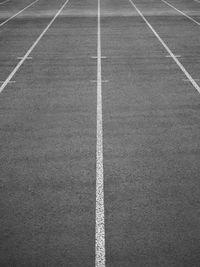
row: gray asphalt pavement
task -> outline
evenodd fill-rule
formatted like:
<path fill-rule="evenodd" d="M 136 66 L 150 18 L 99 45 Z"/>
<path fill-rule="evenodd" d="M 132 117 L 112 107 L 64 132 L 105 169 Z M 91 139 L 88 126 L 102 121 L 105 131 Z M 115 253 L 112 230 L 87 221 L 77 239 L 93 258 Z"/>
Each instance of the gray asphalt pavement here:
<path fill-rule="evenodd" d="M 132 5 L 129 0 L 101 0 L 101 28 L 103 133 L 104 155 L 105 233 L 106 267 L 199 267 L 200 230 L 200 187 L 199 183 L 200 163 L 200 95 Z M 97 58 L 97 1 L 89 0 L 70 0 L 61 13 L 41 39 L 5 88 L 0 94 L 0 201 L 1 205 L 0 230 L 0 267 L 22 267 L 95 266 L 95 220 L 96 154 Z M 200 87 L 199 67 L 200 61 L 200 26 L 159 0 L 133 0 L 133 2 Z M 40 0 L 1 27 L 0 28 L 0 80 L 2 84 L 29 49 L 65 2 L 61 0 Z M 172 4 L 200 23 L 200 2 L 189 0 L 168 0 Z M 0 5 L 0 23 L 4 21 L 30 4 L 30 0 L 10 1 Z"/>

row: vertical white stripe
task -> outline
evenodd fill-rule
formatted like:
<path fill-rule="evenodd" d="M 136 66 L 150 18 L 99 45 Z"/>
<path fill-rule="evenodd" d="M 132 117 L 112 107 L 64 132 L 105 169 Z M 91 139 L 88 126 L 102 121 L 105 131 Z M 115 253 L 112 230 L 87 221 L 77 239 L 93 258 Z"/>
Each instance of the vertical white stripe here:
<path fill-rule="evenodd" d="M 105 267 L 105 234 L 104 213 L 104 185 L 103 162 L 103 137 L 102 114 L 102 84 L 101 61 L 101 27 L 100 0 L 98 0 L 98 16 L 97 39 L 97 132 L 96 155 L 96 233 L 95 256 L 95 267 Z"/>

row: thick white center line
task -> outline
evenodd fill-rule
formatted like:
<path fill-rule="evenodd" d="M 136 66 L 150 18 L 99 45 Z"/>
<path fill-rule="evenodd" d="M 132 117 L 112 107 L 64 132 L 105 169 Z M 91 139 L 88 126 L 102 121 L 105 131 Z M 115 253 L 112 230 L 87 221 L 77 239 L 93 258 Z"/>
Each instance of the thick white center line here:
<path fill-rule="evenodd" d="M 44 35 L 62 11 L 66 5 L 69 1 L 70 0 L 67 0 L 58 11 L 50 22 L 40 35 L 27 52 L 21 59 L 13 70 L 7 78 L 0 87 L 0 93 L 2 92 L 7 85 L 11 80 L 16 73 L 22 65 L 26 59 L 30 58 L 29 56 L 32 51 L 39 42 Z"/>
<path fill-rule="evenodd" d="M 147 25 L 151 30 L 160 42 L 161 43 L 172 58 L 182 71 L 193 86 L 200 94 L 200 88 L 198 84 L 196 82 L 188 72 L 182 64 L 176 57 L 167 45 L 163 40 L 158 34 L 148 21 L 144 16 L 142 13 L 136 6 L 133 2 L 134 1 L 130 0 L 129 1 L 134 8 L 135 8 L 139 15 L 140 15 Z"/>
<path fill-rule="evenodd" d="M 184 16 L 186 17 L 195 23 L 200 26 L 200 22 L 197 21 L 185 13 L 181 11 L 166 1 L 164 0 L 160 0 L 175 10 L 180 13 Z"/>
<path fill-rule="evenodd" d="M 32 6 L 34 4 L 40 0 L 37 0 L 33 2 L 18 12 L 6 20 L 4 22 L 0 23 L 0 27 L 7 23 L 7 22 L 11 20 L 18 15 L 24 11 L 28 8 Z"/>
<path fill-rule="evenodd" d="M 95 267 L 105 267 L 105 239 L 104 206 L 104 186 L 103 153 L 103 136 L 102 113 L 102 84 L 101 61 L 101 21 L 100 4 L 100 0 L 98 0 L 98 16 L 97 39 L 97 131 L 96 136 L 97 134 L 96 153 L 96 229 L 96 233 L 95 239 L 96 237 L 95 250 Z"/>
<path fill-rule="evenodd" d="M 2 2 L 1 1 L 0 5 L 4 4 L 10 1 L 11 0 L 6 0 Z"/>

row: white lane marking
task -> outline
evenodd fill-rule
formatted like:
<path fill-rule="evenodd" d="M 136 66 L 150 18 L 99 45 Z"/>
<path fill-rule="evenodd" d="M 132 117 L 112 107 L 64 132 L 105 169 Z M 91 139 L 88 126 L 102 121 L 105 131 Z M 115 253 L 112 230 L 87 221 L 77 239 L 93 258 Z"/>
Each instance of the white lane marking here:
<path fill-rule="evenodd" d="M 1 1 L 0 5 L 4 4 L 10 1 L 11 0 L 6 0 L 2 2 Z"/>
<path fill-rule="evenodd" d="M 187 82 L 191 82 L 187 79 L 183 79 L 183 81 Z M 193 79 L 196 81 L 200 81 L 200 79 Z"/>
<path fill-rule="evenodd" d="M 174 57 L 179 58 L 182 56 L 180 55 L 175 55 L 174 53 Z M 164 57 L 171 58 L 171 55 L 167 55 Z"/>
<path fill-rule="evenodd" d="M 18 15 L 28 8 L 32 6 L 34 4 L 40 0 L 36 0 L 30 4 L 23 9 L 18 12 L 6 20 L 4 22 L 0 23 L 0 27 L 7 23 L 7 22 L 11 20 Z"/>
<path fill-rule="evenodd" d="M 104 202 L 104 181 L 103 158 L 103 132 L 102 109 L 102 84 L 101 61 L 101 19 L 100 4 L 100 0 L 98 0 L 98 15 L 97 38 L 97 131 L 96 136 L 97 134 L 96 149 L 96 209 L 95 244 L 95 267 L 105 267 L 105 235 Z"/>
<path fill-rule="evenodd" d="M 16 83 L 16 81 L 9 81 L 9 83 Z M 0 81 L 0 83 L 4 83 L 4 81 Z"/>
<path fill-rule="evenodd" d="M 22 57 L 17 57 L 17 59 L 21 59 L 20 60 L 24 58 Z M 32 57 L 28 57 L 25 59 L 32 59 Z"/>
<path fill-rule="evenodd" d="M 196 0 L 194 0 L 195 2 L 200 3 L 200 1 Z"/>
<path fill-rule="evenodd" d="M 99 57 L 95 56 L 90 57 L 93 59 L 97 59 Z M 104 56 L 101 56 L 101 59 L 106 59 L 108 57 Z"/>
<path fill-rule="evenodd" d="M 98 83 L 98 81 L 96 80 L 90 80 L 90 82 L 94 83 Z M 102 80 L 101 83 L 107 83 L 109 81 L 107 80 Z"/>
<path fill-rule="evenodd" d="M 166 1 L 164 0 L 160 0 L 169 6 L 174 9 L 178 12 L 182 14 L 182 15 L 186 17 L 195 23 L 200 26 L 200 22 L 197 21 L 185 13 L 181 11 Z"/>
<path fill-rule="evenodd" d="M 70 0 L 66 0 L 66 1 L 58 11 L 50 22 L 40 35 L 27 52 L 22 59 L 21 59 L 13 70 L 4 82 L 0 87 L 0 94 L 3 90 L 7 85 L 19 69 L 27 58 L 28 58 L 30 54 L 35 47 L 47 31 L 62 11 L 66 5 L 69 1 Z"/>
<path fill-rule="evenodd" d="M 158 34 L 141 12 L 133 2 L 134 1 L 130 0 L 129 1 L 136 10 L 138 13 L 140 15 L 147 25 L 151 30 L 160 42 L 161 43 L 172 58 L 182 71 L 189 80 L 195 89 L 200 93 L 200 88 L 199 86 L 192 77 L 181 63 L 175 56 L 168 46 L 167 45 L 163 40 Z"/>

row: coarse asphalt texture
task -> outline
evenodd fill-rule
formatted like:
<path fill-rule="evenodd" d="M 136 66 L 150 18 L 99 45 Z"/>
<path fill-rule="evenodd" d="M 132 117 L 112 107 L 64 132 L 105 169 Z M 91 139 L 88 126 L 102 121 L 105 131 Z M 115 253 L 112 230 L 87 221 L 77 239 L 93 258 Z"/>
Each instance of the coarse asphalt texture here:
<path fill-rule="evenodd" d="M 200 107 L 200 95 L 151 30 L 129 0 L 101 0 L 101 49 L 102 91 L 104 187 L 106 267 L 200 267 L 200 262 Z M 1 211 L 0 224 L 0 267 L 90 267 L 95 266 L 96 148 L 97 100 L 97 27 L 98 0 L 70 0 L 0 94 L 0 207 Z M 200 26 L 160 0 L 133 0 L 134 3 L 191 76 L 200 87 Z M 64 0 L 39 0 L 12 19 L 0 27 L 0 87 L 65 2 Z M 33 2 L 32 0 L 0 0 L 0 24 Z M 169 0 L 169 3 L 200 23 L 200 1 L 186 0 Z"/>

